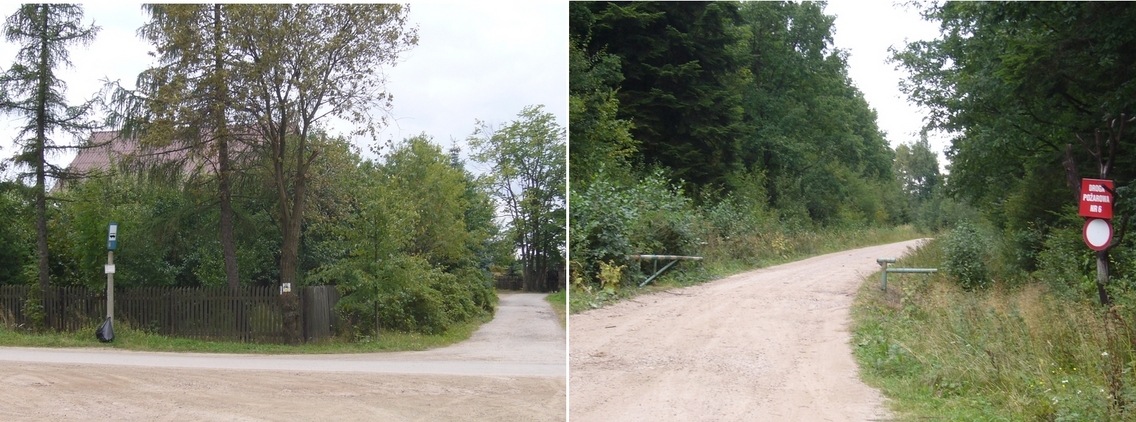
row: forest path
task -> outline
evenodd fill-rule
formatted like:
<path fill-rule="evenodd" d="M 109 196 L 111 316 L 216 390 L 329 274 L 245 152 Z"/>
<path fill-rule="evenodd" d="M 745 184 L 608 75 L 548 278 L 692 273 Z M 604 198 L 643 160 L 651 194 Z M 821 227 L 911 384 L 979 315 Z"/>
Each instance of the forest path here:
<path fill-rule="evenodd" d="M 864 421 L 888 417 L 879 392 L 860 382 L 849 342 L 850 306 L 866 276 L 878 270 L 877 257 L 898 257 L 922 243 L 922 239 L 834 253 L 741 274 L 700 285 L 642 296 L 610 306 L 570 316 L 570 411 L 572 422 L 662 420 L 693 420 Z"/>

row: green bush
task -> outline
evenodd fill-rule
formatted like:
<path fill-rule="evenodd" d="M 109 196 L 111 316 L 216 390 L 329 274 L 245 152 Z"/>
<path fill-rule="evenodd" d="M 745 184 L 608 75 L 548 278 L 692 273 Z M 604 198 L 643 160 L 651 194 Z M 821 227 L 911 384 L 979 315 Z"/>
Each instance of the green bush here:
<path fill-rule="evenodd" d="M 959 223 L 947 237 L 945 247 L 946 259 L 944 266 L 946 273 L 967 289 L 983 288 L 988 286 L 990 281 L 986 266 L 987 256 L 987 241 L 974 225 L 969 222 L 964 221 Z"/>
<path fill-rule="evenodd" d="M 1085 246 L 1081 229 L 1072 227 L 1052 229 L 1044 241 L 1042 249 L 1037 255 L 1038 267 L 1036 274 L 1037 278 L 1047 284 L 1052 290 L 1069 298 L 1095 298 L 1097 293 L 1095 281 L 1085 275 L 1095 273 L 1095 261 L 1093 251 Z"/>
<path fill-rule="evenodd" d="M 963 202 L 948 197 L 937 191 L 932 198 L 917 205 L 913 211 L 915 229 L 921 232 L 933 233 L 953 227 L 964 221 L 971 221 L 980 218 L 977 210 Z"/>
<path fill-rule="evenodd" d="M 465 288 L 474 305 L 479 309 L 492 315 L 495 311 L 495 307 L 497 303 L 497 299 L 494 281 L 491 275 L 486 271 L 470 267 L 462 267 L 450 271 L 456 276 L 458 283 L 464 284 Z"/>
<path fill-rule="evenodd" d="M 629 228 L 636 215 L 629 196 L 625 190 L 618 187 L 601 171 L 591 185 L 581 193 L 572 192 L 571 200 L 573 205 L 570 209 L 572 222 L 571 239 L 571 254 L 579 269 L 576 275 L 586 282 L 596 280 L 595 276 L 599 274 L 599 262 L 612 262 L 627 263 L 626 255 L 633 253 L 629 237 Z"/>
<path fill-rule="evenodd" d="M 635 268 L 625 256 L 634 253 L 687 255 L 696 252 L 705 230 L 702 214 L 684 194 L 681 188 L 671 184 L 661 170 L 655 170 L 630 187 L 619 186 L 603 172 L 598 172 L 595 179 L 584 191 L 572 194 L 571 238 L 572 256 L 581 273 L 576 275 L 589 283 L 598 283 L 599 263 L 606 262 L 616 266 L 625 265 Z"/>
<path fill-rule="evenodd" d="M 407 289 L 393 294 L 380 295 L 377 300 L 379 316 L 384 328 L 408 332 L 420 332 L 428 334 L 437 334 L 443 332 L 447 326 L 453 322 L 447 314 L 442 293 L 426 286 L 414 285 Z"/>
<path fill-rule="evenodd" d="M 14 189 L 8 189 L 0 182 L 0 221 L 4 222 L 0 227 L 0 285 L 7 284 L 26 284 L 34 281 L 37 273 L 31 273 L 31 279 L 24 270 L 25 265 L 34 265 L 36 261 L 34 220 L 30 201 Z"/>
<path fill-rule="evenodd" d="M 335 273 L 339 280 L 339 289 L 343 296 L 336 306 L 339 313 L 344 318 L 348 337 L 360 337 L 374 333 L 376 329 L 437 334 L 444 332 L 451 325 L 469 320 L 493 311 L 495 296 L 488 278 L 475 269 L 466 268 L 447 273 L 420 258 L 397 256 L 365 270 L 354 269 Z"/>

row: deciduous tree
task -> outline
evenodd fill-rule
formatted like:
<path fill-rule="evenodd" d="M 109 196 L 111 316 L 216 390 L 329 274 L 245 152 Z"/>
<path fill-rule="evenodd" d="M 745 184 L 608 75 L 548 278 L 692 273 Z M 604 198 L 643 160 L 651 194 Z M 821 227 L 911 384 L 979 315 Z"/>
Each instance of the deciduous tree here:
<path fill-rule="evenodd" d="M 408 27 L 406 7 L 388 4 L 300 4 L 296 5 L 243 5 L 235 9 L 230 31 L 233 38 L 232 48 L 240 54 L 232 86 L 236 99 L 234 104 L 242 124 L 251 128 L 271 158 L 272 184 L 277 195 L 279 224 L 282 235 L 280 267 L 282 283 L 295 283 L 303 218 L 307 203 L 309 170 L 320 151 L 309 149 L 309 140 L 315 130 L 332 117 L 343 118 L 356 126 L 355 134 L 370 133 L 384 121 L 371 113 L 390 107 L 391 96 L 384 89 L 383 67 L 395 64 L 400 54 L 417 43 L 417 29 Z"/>
<path fill-rule="evenodd" d="M 925 18 L 942 22 L 939 39 L 909 43 L 894 59 L 912 74 L 901 86 L 915 101 L 929 109 L 928 127 L 942 130 L 954 137 L 947 154 L 951 162 L 951 192 L 983 208 L 999 227 L 1008 231 L 1031 225 L 1044 236 L 1050 227 L 1063 224 L 1058 217 L 1079 189 L 1078 178 L 1107 176 L 1117 179 L 1117 192 L 1127 192 L 1136 177 L 1136 163 L 1126 151 L 1136 146 L 1120 129 L 1121 116 L 1136 108 L 1136 84 L 1132 83 L 1136 61 L 1136 28 L 1126 23 L 1136 19 L 1136 8 L 1127 3 L 1091 2 L 1006 2 L 985 3 L 951 2 L 932 5 L 923 11 Z M 1134 210 L 1121 194 L 1113 213 L 1124 222 Z M 1102 304 L 1109 304 L 1106 279 L 1098 279 L 1098 294 Z M 1108 251 L 1098 253 L 1098 262 L 1107 274 Z M 1014 252 L 1032 256 L 1037 250 Z M 1091 135 L 1100 128 L 1108 135 Z M 1124 238 L 1122 223 L 1117 238 Z"/>
<path fill-rule="evenodd" d="M 566 217 L 564 208 L 566 168 L 565 157 L 565 130 L 555 122 L 555 116 L 545 111 L 540 105 L 526 107 L 518 114 L 518 118 L 499 130 L 482 121 L 469 139 L 474 154 L 473 159 L 492 166 L 492 180 L 496 198 L 501 201 L 509 217 L 513 237 L 523 268 L 524 290 L 540 290 L 549 269 L 563 258 L 562 251 Z"/>
<path fill-rule="evenodd" d="M 931 151 L 928 138 L 924 136 L 911 145 L 902 144 L 896 148 L 896 168 L 906 194 L 918 202 L 928 201 L 941 181 L 938 161 L 935 153 Z"/>

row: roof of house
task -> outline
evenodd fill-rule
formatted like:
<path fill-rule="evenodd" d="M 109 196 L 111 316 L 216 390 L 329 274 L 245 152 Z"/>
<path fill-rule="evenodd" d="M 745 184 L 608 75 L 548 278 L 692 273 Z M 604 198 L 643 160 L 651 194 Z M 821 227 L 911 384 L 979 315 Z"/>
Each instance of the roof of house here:
<path fill-rule="evenodd" d="M 80 149 L 78 153 L 67 168 L 67 172 L 83 178 L 93 170 L 106 170 L 110 168 L 112 160 L 116 162 L 128 162 L 125 160 L 140 160 L 148 163 L 163 162 L 184 162 L 184 170 L 188 172 L 192 171 L 199 165 L 192 160 L 186 160 L 189 151 L 182 143 L 175 143 L 162 147 L 142 147 L 137 139 L 120 137 L 118 131 L 99 131 L 93 133 L 88 143 L 91 147 Z"/>
<path fill-rule="evenodd" d="M 190 143 L 174 141 L 164 146 L 155 146 L 143 145 L 135 138 L 122 137 L 118 131 L 97 131 L 92 133 L 86 147 L 81 149 L 65 171 L 72 178 L 84 178 L 94 171 L 105 171 L 111 168 L 111 164 L 129 166 L 135 168 L 159 166 L 166 164 L 176 167 L 166 169 L 173 170 L 180 166 L 183 174 L 191 174 L 203 171 L 213 173 L 217 171 L 216 152 L 202 152 Z M 230 144 L 230 153 L 234 162 L 246 159 L 252 148 L 250 144 L 238 141 Z M 67 179 L 61 179 L 55 186 L 62 187 Z"/>

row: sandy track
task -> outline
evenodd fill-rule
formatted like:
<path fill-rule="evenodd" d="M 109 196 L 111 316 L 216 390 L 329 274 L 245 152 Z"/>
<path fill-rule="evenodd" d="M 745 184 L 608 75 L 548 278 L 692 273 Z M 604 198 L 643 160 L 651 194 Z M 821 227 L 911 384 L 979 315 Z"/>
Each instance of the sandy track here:
<path fill-rule="evenodd" d="M 104 420 L 127 421 L 175 420 L 369 420 L 402 421 L 488 420 L 499 421 L 561 421 L 565 419 L 565 336 L 542 294 L 502 295 L 496 318 L 482 327 L 468 340 L 454 346 L 422 352 L 340 355 L 266 356 L 131 352 L 108 349 L 60 349 L 0 348 L 0 420 Z"/>
<path fill-rule="evenodd" d="M 836 253 L 742 274 L 701 285 L 644 296 L 570 317 L 570 413 L 572 422 L 605 421 L 686 420 L 865 421 L 887 417 L 880 394 L 859 381 L 849 342 L 849 309 L 855 294 L 865 276 L 879 269 L 875 258 L 900 256 L 921 241 L 910 241 Z"/>

